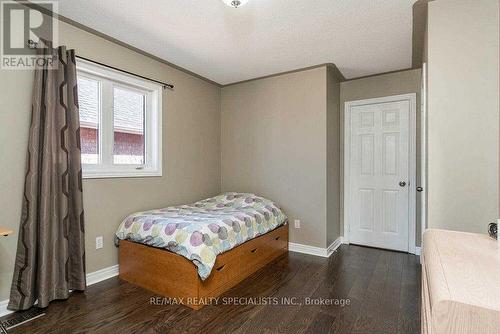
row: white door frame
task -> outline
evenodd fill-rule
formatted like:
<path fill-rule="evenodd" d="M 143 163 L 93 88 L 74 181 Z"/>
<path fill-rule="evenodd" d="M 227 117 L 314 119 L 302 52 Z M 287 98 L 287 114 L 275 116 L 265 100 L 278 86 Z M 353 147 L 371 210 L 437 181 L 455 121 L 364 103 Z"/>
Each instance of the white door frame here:
<path fill-rule="evenodd" d="M 427 179 L 427 114 L 428 116 L 427 101 L 428 82 L 427 79 L 427 64 L 425 61 L 422 65 L 422 80 L 421 97 L 420 124 L 421 128 L 420 137 L 420 148 L 421 160 L 420 169 L 420 184 L 423 189 L 421 193 L 421 221 L 421 242 L 423 239 L 423 235 L 427 227 Z"/>
<path fill-rule="evenodd" d="M 349 245 L 350 217 L 350 144 L 351 127 L 349 114 L 352 107 L 372 104 L 393 102 L 406 101 L 410 101 L 409 134 L 410 141 L 409 146 L 409 177 L 408 188 L 409 194 L 408 198 L 409 202 L 409 208 L 408 249 L 410 254 L 415 254 L 416 248 L 416 162 L 416 93 L 407 94 L 360 100 L 345 102 L 344 117 L 344 231 L 343 242 Z"/>

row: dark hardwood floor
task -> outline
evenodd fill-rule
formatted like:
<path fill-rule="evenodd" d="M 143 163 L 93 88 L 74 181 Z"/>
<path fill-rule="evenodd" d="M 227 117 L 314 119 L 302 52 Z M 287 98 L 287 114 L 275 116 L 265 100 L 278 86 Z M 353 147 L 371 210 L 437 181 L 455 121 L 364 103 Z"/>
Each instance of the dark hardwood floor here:
<path fill-rule="evenodd" d="M 69 300 L 53 302 L 47 310 L 45 316 L 9 330 L 10 333 L 316 333 L 420 333 L 420 267 L 417 256 L 407 254 L 363 247 L 343 245 L 328 259 L 290 252 L 253 275 L 232 289 L 224 295 L 226 303 L 220 300 L 218 305 L 207 306 L 198 312 L 179 305 L 152 305 L 151 299 L 155 294 L 115 278 L 91 286 L 85 293 L 73 293 Z M 318 303 L 322 301 L 349 300 L 349 305 L 305 305 L 307 298 Z M 281 302 L 283 297 L 297 305 L 270 305 L 271 302 Z M 240 304 L 227 303 L 230 297 L 253 298 L 239 300 Z"/>

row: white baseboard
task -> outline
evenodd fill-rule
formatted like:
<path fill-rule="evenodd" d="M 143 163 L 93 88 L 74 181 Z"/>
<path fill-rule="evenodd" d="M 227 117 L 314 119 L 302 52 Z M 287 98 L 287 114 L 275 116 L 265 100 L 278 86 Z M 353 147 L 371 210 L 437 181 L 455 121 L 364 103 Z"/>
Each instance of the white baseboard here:
<path fill-rule="evenodd" d="M 327 249 L 323 248 L 306 245 L 295 243 L 291 243 L 290 241 L 289 246 L 289 251 L 306 254 L 312 255 L 316 256 L 327 257 Z"/>
<path fill-rule="evenodd" d="M 9 300 L 3 300 L 5 301 L 0 301 L 0 317 L 4 316 L 8 314 L 13 313 L 13 311 L 7 310 L 7 305 L 8 307 Z"/>
<path fill-rule="evenodd" d="M 329 257 L 340 247 L 343 242 L 342 237 L 338 237 L 327 249 L 327 257 Z"/>
<path fill-rule="evenodd" d="M 113 277 L 118 276 L 119 272 L 119 265 L 114 265 L 88 274 L 86 275 L 87 287 Z M 10 300 L 0 301 L 0 317 L 13 313 L 13 311 L 7 309 L 8 304 Z"/>
<path fill-rule="evenodd" d="M 86 276 L 87 286 L 89 286 L 119 275 L 119 265 L 115 265 L 90 273 L 89 272 Z"/>
<path fill-rule="evenodd" d="M 295 243 L 289 243 L 289 251 L 301 253 L 311 255 L 323 257 L 328 258 L 342 243 L 342 237 L 338 237 L 328 248 L 323 248 Z"/>

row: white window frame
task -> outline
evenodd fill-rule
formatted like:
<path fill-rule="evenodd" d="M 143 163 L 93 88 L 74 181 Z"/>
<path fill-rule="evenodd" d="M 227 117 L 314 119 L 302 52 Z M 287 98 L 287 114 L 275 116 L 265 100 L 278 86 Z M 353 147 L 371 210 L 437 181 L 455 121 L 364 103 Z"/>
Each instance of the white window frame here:
<path fill-rule="evenodd" d="M 99 164 L 82 164 L 83 178 L 89 179 L 98 178 L 139 177 L 157 177 L 162 176 L 162 99 L 163 87 L 153 82 L 84 60 L 77 59 L 77 76 L 100 81 L 99 103 L 100 109 L 98 117 L 99 149 Z M 113 117 L 113 87 L 119 87 L 140 92 L 145 95 L 144 147 L 145 151 L 145 165 L 125 165 L 113 163 L 113 148 L 114 140 Z M 103 96 L 109 97 L 105 100 Z"/>

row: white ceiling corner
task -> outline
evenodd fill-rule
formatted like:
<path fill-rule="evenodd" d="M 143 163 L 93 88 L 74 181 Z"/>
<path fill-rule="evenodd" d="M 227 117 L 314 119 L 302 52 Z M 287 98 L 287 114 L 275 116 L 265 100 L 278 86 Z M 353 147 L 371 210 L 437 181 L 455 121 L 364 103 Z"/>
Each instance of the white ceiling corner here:
<path fill-rule="evenodd" d="M 325 63 L 334 63 L 346 78 L 350 78 L 398 70 L 411 67 L 412 41 L 412 6 L 416 0 L 253 0 L 244 6 L 236 9 L 227 6 L 220 0 L 137 0 L 133 1 L 113 0 L 59 0 L 59 12 L 64 16 L 221 84 L 226 84 Z"/>

